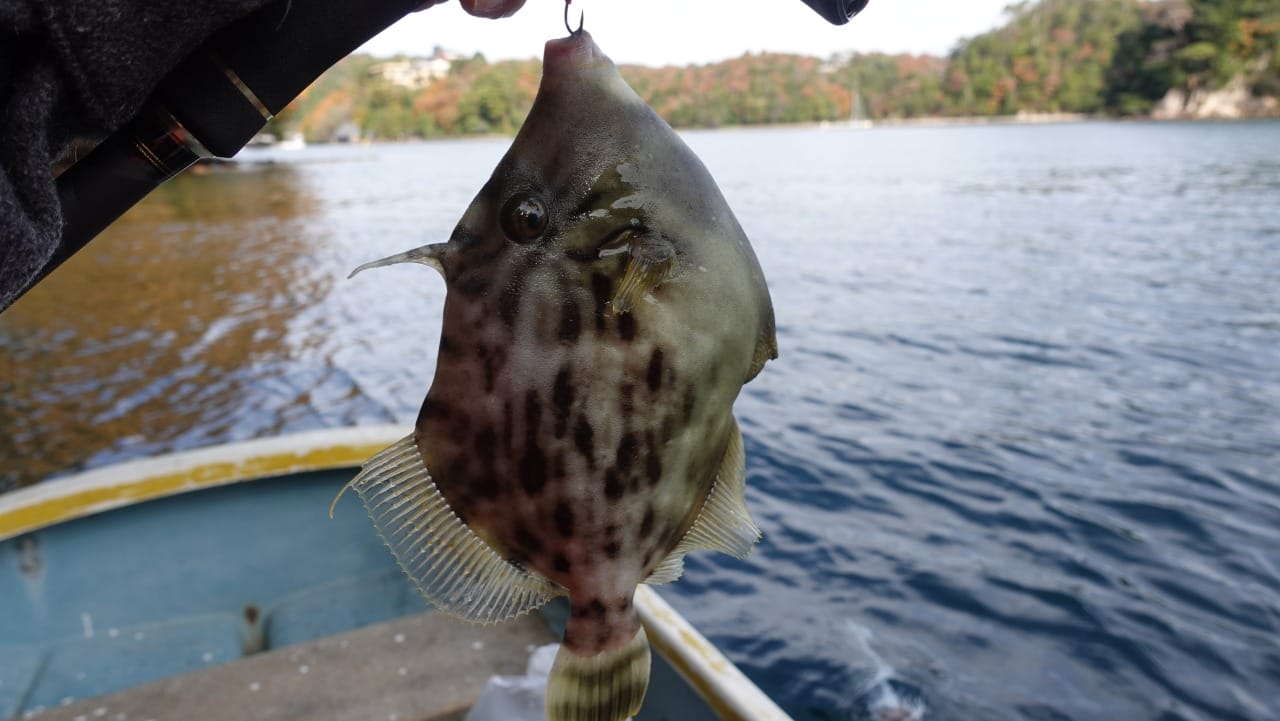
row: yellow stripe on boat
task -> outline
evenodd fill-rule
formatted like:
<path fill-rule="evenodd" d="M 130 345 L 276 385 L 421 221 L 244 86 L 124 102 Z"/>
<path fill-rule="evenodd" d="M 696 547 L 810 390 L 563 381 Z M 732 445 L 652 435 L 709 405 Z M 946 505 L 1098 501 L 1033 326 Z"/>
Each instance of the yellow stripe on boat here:
<path fill-rule="evenodd" d="M 294 473 L 358 466 L 371 456 L 411 431 L 399 425 L 311 431 L 283 437 L 248 441 L 115 465 L 49 481 L 0 496 L 0 541 L 56 524 L 128 505 L 202 489 Z"/>

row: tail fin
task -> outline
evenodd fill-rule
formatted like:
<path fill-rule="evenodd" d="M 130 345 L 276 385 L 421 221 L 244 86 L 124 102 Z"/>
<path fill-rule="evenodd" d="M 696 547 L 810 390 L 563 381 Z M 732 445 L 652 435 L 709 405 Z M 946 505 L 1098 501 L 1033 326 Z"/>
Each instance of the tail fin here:
<path fill-rule="evenodd" d="M 557 653 L 549 678 L 546 699 L 546 714 L 548 721 L 621 721 L 639 712 L 649 681 L 651 657 L 645 630 L 641 626 L 631 640 L 623 646 L 592 656 L 579 656 L 563 645 Z"/>

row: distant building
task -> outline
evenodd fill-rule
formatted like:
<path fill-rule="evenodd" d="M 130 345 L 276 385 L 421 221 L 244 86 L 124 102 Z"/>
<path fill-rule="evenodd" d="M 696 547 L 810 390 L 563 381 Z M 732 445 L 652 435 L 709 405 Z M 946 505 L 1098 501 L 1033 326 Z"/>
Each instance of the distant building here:
<path fill-rule="evenodd" d="M 336 128 L 331 135 L 329 141 L 333 143 L 358 143 L 361 139 L 361 129 L 355 122 L 345 122 Z"/>
<path fill-rule="evenodd" d="M 415 89 L 424 87 L 448 75 L 453 62 L 459 58 L 456 54 L 450 53 L 437 46 L 431 57 L 392 60 L 376 64 L 369 68 L 369 74 L 397 86 Z"/>

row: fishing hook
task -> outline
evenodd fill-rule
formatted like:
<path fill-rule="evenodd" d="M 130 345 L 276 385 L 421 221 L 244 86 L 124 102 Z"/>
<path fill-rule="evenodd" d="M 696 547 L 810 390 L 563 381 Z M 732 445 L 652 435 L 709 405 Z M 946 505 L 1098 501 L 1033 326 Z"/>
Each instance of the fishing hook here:
<path fill-rule="evenodd" d="M 573 0 L 566 0 L 564 14 L 564 21 L 566 29 L 572 37 L 579 34 L 583 31 L 584 13 L 580 11 L 580 19 L 578 28 L 575 31 L 570 24 L 569 19 L 569 7 L 572 1 Z"/>

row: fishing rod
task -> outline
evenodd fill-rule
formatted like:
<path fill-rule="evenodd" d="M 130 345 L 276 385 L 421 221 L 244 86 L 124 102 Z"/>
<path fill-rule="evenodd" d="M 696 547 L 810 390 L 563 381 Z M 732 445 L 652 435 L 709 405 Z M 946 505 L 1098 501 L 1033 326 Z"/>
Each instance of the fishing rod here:
<path fill-rule="evenodd" d="M 59 176 L 56 183 L 63 221 L 60 244 L 36 276 L 8 302 L 12 304 L 157 187 L 205 157 L 230 158 L 240 151 L 268 122 L 330 66 L 409 13 L 424 6 L 423 0 L 367 0 L 358 4 L 343 0 L 274 0 L 248 16 L 216 33 L 165 77 L 137 116 Z M 863 9 L 870 0 L 801 0 L 832 24 L 843 24 Z"/>

